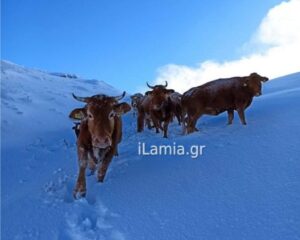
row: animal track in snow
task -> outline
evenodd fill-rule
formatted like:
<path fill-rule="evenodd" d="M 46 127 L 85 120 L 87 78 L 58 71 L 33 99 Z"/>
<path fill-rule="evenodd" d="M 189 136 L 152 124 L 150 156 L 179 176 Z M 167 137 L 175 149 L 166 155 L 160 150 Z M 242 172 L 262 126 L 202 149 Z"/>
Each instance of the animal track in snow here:
<path fill-rule="evenodd" d="M 66 223 L 67 227 L 66 231 L 68 236 L 73 240 L 82 239 L 88 239 L 103 240 L 107 239 L 118 240 L 124 240 L 125 238 L 124 234 L 115 228 L 111 223 L 115 218 L 119 218 L 119 215 L 111 212 L 98 200 L 95 206 L 89 204 L 86 199 L 81 199 L 73 203 L 74 205 L 72 213 L 67 213 L 65 217 L 66 217 Z"/>

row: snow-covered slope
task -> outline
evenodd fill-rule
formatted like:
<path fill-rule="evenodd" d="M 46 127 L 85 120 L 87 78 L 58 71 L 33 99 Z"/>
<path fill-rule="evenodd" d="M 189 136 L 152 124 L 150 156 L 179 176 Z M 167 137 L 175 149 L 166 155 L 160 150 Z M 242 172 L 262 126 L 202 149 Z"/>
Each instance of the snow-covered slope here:
<path fill-rule="evenodd" d="M 2 239 L 155 239 L 273 239 L 300 239 L 300 113 L 299 109 L 300 93 L 300 72 L 264 84 L 264 95 L 255 99 L 252 106 L 246 111 L 247 126 L 242 126 L 237 118 L 232 126 L 226 126 L 226 114 L 215 117 L 202 117 L 198 123 L 199 132 L 186 136 L 180 136 L 181 129 L 174 122 L 171 127 L 169 139 L 163 139 L 161 135 L 147 130 L 140 134 L 136 133 L 135 119 L 131 113 L 124 116 L 124 137 L 120 147 L 120 156 L 113 159 L 105 182 L 101 184 L 96 182 L 95 176 L 87 177 L 87 187 L 88 191 L 86 199 L 74 201 L 72 197 L 72 190 L 76 179 L 77 171 L 75 136 L 71 129 L 72 124 L 68 118 L 69 110 L 82 105 L 71 98 L 71 91 L 81 95 L 90 95 L 101 92 L 114 95 L 121 92 L 100 81 L 61 77 L 41 71 L 29 69 L 1 61 L 2 152 L 1 165 L 1 177 Z M 160 144 L 183 145 L 188 148 L 193 145 L 206 145 L 203 155 L 195 159 L 188 156 L 138 156 L 139 141 L 147 146 Z"/>

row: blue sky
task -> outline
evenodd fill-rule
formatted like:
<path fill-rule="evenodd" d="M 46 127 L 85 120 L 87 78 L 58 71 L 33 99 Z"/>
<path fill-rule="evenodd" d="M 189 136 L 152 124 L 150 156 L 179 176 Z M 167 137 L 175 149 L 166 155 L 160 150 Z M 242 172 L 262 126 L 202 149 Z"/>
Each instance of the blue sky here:
<path fill-rule="evenodd" d="M 157 75 L 157 70 L 161 67 L 168 64 L 175 64 L 192 66 L 208 59 L 220 61 L 225 61 L 237 58 L 243 54 L 242 47 L 251 37 L 270 8 L 281 2 L 280 0 L 243 0 L 239 1 L 231 0 L 218 1 L 214 0 L 192 0 L 188 1 L 180 0 L 125 1 L 103 0 L 50 0 L 3 0 L 2 5 L 1 23 L 2 35 L 2 59 L 10 60 L 18 64 L 50 71 L 59 71 L 75 73 L 83 77 L 101 79 L 121 89 L 133 92 L 147 81 L 153 82 Z"/>

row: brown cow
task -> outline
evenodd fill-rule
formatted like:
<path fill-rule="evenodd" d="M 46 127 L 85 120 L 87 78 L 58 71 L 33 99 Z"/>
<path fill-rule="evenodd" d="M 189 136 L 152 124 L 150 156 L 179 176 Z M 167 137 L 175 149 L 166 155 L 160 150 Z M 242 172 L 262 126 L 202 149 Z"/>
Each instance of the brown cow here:
<path fill-rule="evenodd" d="M 153 90 L 146 92 L 146 96 L 141 103 L 138 109 L 137 127 L 138 127 L 137 131 L 139 132 L 143 131 L 144 125 L 145 120 L 149 128 L 150 120 L 152 121 L 157 133 L 158 133 L 160 128 L 164 132 L 163 137 L 167 137 L 168 126 L 173 117 L 173 105 L 169 95 L 174 92 L 174 90 L 166 89 L 167 85 L 167 81 L 164 85 L 160 85 L 150 86 L 147 82 L 147 86 Z"/>
<path fill-rule="evenodd" d="M 97 177 L 99 182 L 103 182 L 107 169 L 113 157 L 117 150 L 117 146 L 121 142 L 122 134 L 122 122 L 121 115 L 131 110 L 130 105 L 124 102 L 118 104 L 118 100 L 122 99 L 125 95 L 125 91 L 121 96 L 115 97 L 111 97 L 104 95 L 97 95 L 90 97 L 78 97 L 73 94 L 73 97 L 77 100 L 85 102 L 86 103 L 85 108 L 73 110 L 70 115 L 70 117 L 81 120 L 79 133 L 77 141 L 77 149 L 79 165 L 79 173 L 73 196 L 77 199 L 77 195 L 85 197 L 86 191 L 85 171 L 88 164 L 92 170 L 96 168 L 95 162 L 99 164 Z"/>
<path fill-rule="evenodd" d="M 134 94 L 130 96 L 131 100 L 131 106 L 133 110 L 133 115 L 135 116 L 137 114 L 138 104 L 139 106 L 141 102 L 144 97 L 144 95 L 140 93 L 135 93 L 137 94 Z"/>
<path fill-rule="evenodd" d="M 198 119 L 204 114 L 213 115 L 217 115 L 225 111 L 228 111 L 228 124 L 232 124 L 235 109 L 238 113 L 242 124 L 246 125 L 244 111 L 251 103 L 254 96 L 261 96 L 261 82 L 266 82 L 269 78 L 260 76 L 256 73 L 253 73 L 245 77 L 235 77 L 223 79 L 218 79 L 207 83 L 197 87 L 192 88 L 183 94 L 182 98 L 183 116 L 185 117 L 184 132 L 190 133 L 197 130 L 195 126 Z"/>
<path fill-rule="evenodd" d="M 151 129 L 155 126 L 152 125 L 152 122 L 149 110 L 150 102 L 151 98 L 149 96 L 150 91 L 147 91 L 144 96 L 141 100 L 137 106 L 137 132 L 140 132 L 144 130 L 144 125 L 145 125 L 149 128 L 147 129 Z"/>

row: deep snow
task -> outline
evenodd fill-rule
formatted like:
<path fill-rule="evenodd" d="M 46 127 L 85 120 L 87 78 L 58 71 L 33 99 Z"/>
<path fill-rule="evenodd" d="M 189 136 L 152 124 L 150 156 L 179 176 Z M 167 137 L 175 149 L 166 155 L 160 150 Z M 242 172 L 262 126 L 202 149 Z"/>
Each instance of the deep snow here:
<path fill-rule="evenodd" d="M 186 136 L 181 136 L 181 129 L 175 122 L 171 125 L 169 139 L 163 139 L 161 135 L 148 130 L 140 134 L 136 134 L 136 119 L 131 112 L 124 116 L 124 136 L 119 148 L 120 156 L 113 159 L 109 171 L 103 184 L 96 183 L 96 176 L 87 176 L 87 198 L 73 201 L 72 192 L 77 176 L 76 141 L 68 115 L 73 108 L 83 105 L 72 98 L 71 92 L 81 95 L 92 95 L 98 93 L 117 95 L 124 89 L 117 90 L 101 81 L 76 78 L 63 77 L 42 71 L 25 68 L 6 61 L 1 61 L 1 136 L 2 140 L 1 181 L 2 239 L 64 239 L 179 239 L 260 239 L 265 240 L 300 239 L 300 113 L 299 109 L 300 93 L 300 72 L 264 83 L 263 96 L 254 99 L 252 106 L 246 111 L 247 126 L 241 126 L 237 115 L 232 126 L 226 126 L 226 113 L 216 117 L 203 117 L 198 121 L 199 132 Z M 203 155 L 194 160 L 188 156 L 138 156 L 138 142 L 143 142 L 147 145 L 154 144 L 181 144 L 187 147 L 194 145 L 206 145 Z"/>

